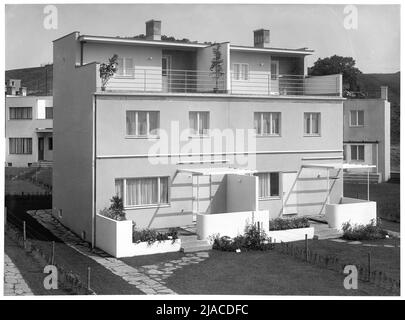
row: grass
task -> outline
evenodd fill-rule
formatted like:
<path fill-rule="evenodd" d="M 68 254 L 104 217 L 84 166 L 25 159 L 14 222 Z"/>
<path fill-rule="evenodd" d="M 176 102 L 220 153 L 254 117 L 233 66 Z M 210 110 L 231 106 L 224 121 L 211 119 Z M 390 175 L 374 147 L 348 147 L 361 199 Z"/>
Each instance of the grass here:
<path fill-rule="evenodd" d="M 167 279 L 167 286 L 180 294 L 206 294 L 229 295 L 322 295 L 329 296 L 334 295 L 338 296 L 345 295 L 390 295 L 387 291 L 364 282 L 359 282 L 359 290 L 346 290 L 343 286 L 344 275 L 333 271 L 319 268 L 297 260 L 289 256 L 281 254 L 275 251 L 259 252 L 252 251 L 239 254 L 231 252 L 225 252 L 211 251 L 210 258 L 198 264 L 186 266 Z"/>
<path fill-rule="evenodd" d="M 371 253 L 372 269 L 384 272 L 391 277 L 398 280 L 400 279 L 400 248 L 397 246 L 401 243 L 399 239 L 387 239 L 383 240 L 374 240 L 362 241 L 363 244 L 369 244 L 380 245 L 377 247 L 370 247 L 359 245 L 335 242 L 330 240 L 309 240 L 309 249 L 321 255 L 333 255 L 339 258 L 340 261 L 347 264 L 361 264 L 367 267 L 368 263 L 368 253 Z M 304 247 L 304 241 L 293 242 L 299 246 Z M 382 245 L 394 245 L 394 248 L 384 247 Z"/>
<path fill-rule="evenodd" d="M 43 193 L 49 191 L 42 185 L 52 186 L 52 168 L 27 168 L 9 167 L 5 167 L 5 188 L 6 194 L 21 194 L 22 192 L 27 193 Z"/>
<path fill-rule="evenodd" d="M 8 194 L 21 194 L 22 192 L 26 194 L 33 194 L 42 193 L 46 192 L 46 190 L 36 185 L 29 181 L 23 180 L 15 180 L 13 181 L 6 181 L 5 184 L 5 193 Z"/>
<path fill-rule="evenodd" d="M 377 202 L 377 213 L 378 217 L 392 221 L 400 222 L 400 184 L 390 183 L 382 183 L 378 184 L 370 184 L 370 200 Z M 344 183 L 344 196 L 354 198 L 367 199 L 367 186 L 364 184 L 356 184 Z"/>

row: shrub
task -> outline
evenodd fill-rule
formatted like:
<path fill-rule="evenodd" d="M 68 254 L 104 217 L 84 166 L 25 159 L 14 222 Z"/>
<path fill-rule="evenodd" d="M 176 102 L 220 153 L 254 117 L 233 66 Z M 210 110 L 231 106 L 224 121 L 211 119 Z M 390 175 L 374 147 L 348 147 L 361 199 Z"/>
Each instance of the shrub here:
<path fill-rule="evenodd" d="M 342 227 L 343 233 L 342 238 L 348 240 L 368 240 L 385 239 L 388 234 L 389 233 L 382 228 L 379 223 L 375 223 L 373 219 L 370 224 L 364 225 L 356 225 L 352 226 L 349 222 L 344 223 Z"/>
<path fill-rule="evenodd" d="M 99 214 L 115 220 L 120 221 L 126 220 L 125 215 L 125 213 L 122 199 L 118 196 L 114 196 L 111 200 L 111 204 L 109 208 L 105 208 L 100 211 Z"/>
<path fill-rule="evenodd" d="M 247 225 L 244 235 L 239 235 L 233 239 L 227 236 L 218 237 L 220 235 L 216 235 L 212 237 L 213 249 L 224 251 L 236 251 L 238 248 L 242 251 L 254 250 L 258 250 L 263 251 L 273 249 L 274 245 L 270 243 L 268 238 L 264 230 L 260 229 L 255 225 Z"/>
<path fill-rule="evenodd" d="M 172 240 L 173 244 L 177 238 L 178 240 L 178 234 L 176 229 L 171 229 L 170 228 L 168 232 L 159 232 L 153 229 L 147 229 L 149 228 L 138 230 L 137 230 L 134 225 L 133 230 L 133 243 L 147 242 L 149 246 L 150 245 L 157 241 L 160 242 L 168 240 Z"/>
<path fill-rule="evenodd" d="M 310 227 L 310 224 L 308 218 L 304 217 L 299 217 L 295 218 L 278 218 L 270 220 L 269 225 L 269 229 L 270 231 L 291 229 L 304 228 Z"/>

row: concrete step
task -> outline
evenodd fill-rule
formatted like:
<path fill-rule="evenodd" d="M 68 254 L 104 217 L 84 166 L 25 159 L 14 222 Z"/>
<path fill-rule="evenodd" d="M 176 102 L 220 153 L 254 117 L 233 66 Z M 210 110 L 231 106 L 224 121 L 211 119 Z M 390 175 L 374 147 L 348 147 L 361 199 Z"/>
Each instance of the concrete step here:
<path fill-rule="evenodd" d="M 204 240 L 196 240 L 192 241 L 182 242 L 181 249 L 182 252 L 187 253 L 194 252 L 211 250 L 212 248 L 212 246 L 208 241 Z"/>

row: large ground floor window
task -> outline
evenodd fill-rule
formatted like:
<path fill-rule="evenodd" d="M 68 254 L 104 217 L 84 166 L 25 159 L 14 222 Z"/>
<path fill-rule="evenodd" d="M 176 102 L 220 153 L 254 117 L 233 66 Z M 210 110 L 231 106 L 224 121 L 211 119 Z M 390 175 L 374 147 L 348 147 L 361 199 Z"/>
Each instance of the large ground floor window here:
<path fill-rule="evenodd" d="M 116 195 L 123 199 L 124 206 L 128 207 L 133 206 L 141 206 L 165 204 L 169 203 L 169 177 L 148 177 L 146 178 L 138 178 L 116 179 L 115 182 Z"/>
<path fill-rule="evenodd" d="M 9 138 L 9 153 L 12 154 L 32 154 L 32 138 Z"/>

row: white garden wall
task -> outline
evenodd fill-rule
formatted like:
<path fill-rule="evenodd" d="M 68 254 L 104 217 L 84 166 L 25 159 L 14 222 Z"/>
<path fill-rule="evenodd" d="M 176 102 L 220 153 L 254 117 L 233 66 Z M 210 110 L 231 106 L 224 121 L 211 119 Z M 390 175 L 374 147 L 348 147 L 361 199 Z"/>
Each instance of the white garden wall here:
<path fill-rule="evenodd" d="M 97 214 L 96 219 L 96 246 L 104 251 L 117 258 L 162 253 L 180 251 L 181 243 L 180 238 L 174 241 L 170 240 L 160 242 L 156 242 L 150 245 L 146 242 L 136 243 L 132 243 L 132 220 L 117 221 Z"/>
<path fill-rule="evenodd" d="M 210 236 L 218 234 L 221 236 L 235 237 L 240 234 L 243 234 L 247 225 L 254 223 L 260 222 L 260 226 L 267 231 L 269 227 L 269 213 L 266 209 L 265 211 L 251 211 L 237 212 L 213 214 L 197 214 L 197 219 L 196 224 L 198 239 L 209 239 Z"/>
<path fill-rule="evenodd" d="M 372 220 L 376 221 L 377 218 L 376 203 L 377 202 L 343 197 L 339 204 L 327 204 L 326 207 L 325 216 L 326 220 L 331 228 L 335 228 L 341 231 L 343 223 L 349 222 L 353 225 L 355 224 L 364 225 L 369 224 Z"/>
<path fill-rule="evenodd" d="M 309 227 L 307 228 L 302 228 L 292 229 L 282 230 L 268 231 L 267 234 L 270 238 L 271 236 L 271 241 L 275 243 L 286 242 L 305 240 L 305 236 L 306 234 L 308 239 L 313 239 L 314 235 L 314 229 L 313 227 Z"/>

